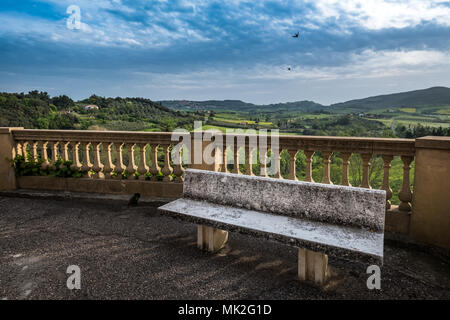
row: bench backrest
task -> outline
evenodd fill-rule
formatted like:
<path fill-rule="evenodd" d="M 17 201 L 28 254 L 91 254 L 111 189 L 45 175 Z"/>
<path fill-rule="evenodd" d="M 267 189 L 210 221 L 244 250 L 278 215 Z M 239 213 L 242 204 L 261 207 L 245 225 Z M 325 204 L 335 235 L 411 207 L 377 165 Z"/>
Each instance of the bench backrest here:
<path fill-rule="evenodd" d="M 213 203 L 232 206 L 297 218 L 306 218 L 312 220 L 344 225 L 348 225 L 369 228 L 375 231 L 384 231 L 384 224 L 386 197 L 386 191 L 343 186 L 261 177 L 191 169 L 186 169 L 183 190 L 184 197 L 200 200 L 205 200 Z"/>

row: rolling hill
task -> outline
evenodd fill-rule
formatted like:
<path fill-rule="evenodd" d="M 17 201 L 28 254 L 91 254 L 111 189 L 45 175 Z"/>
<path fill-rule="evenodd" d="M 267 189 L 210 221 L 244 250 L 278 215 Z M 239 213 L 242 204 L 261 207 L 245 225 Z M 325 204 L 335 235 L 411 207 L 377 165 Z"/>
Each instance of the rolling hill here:
<path fill-rule="evenodd" d="M 146 130 L 153 131 L 160 130 L 169 131 L 177 127 L 191 128 L 194 120 L 202 120 L 204 116 L 173 110 L 147 99 L 143 98 L 107 98 L 94 95 L 81 101 L 74 101 L 66 96 L 50 97 L 47 92 L 39 92 L 35 90 L 28 93 L 12 93 L 0 92 L 0 126 L 22 126 L 26 128 L 47 129 L 87 129 L 92 127 L 96 129 L 121 130 Z M 83 108 L 87 105 L 96 105 L 99 109 L 87 111 Z"/>
<path fill-rule="evenodd" d="M 159 101 L 159 103 L 172 109 L 179 110 L 228 110 L 249 112 L 254 111 L 260 112 L 281 111 L 293 111 L 308 112 L 321 110 L 325 110 L 335 112 L 365 112 L 381 108 L 389 108 L 412 107 L 416 108 L 429 107 L 450 106 L 450 88 L 444 87 L 432 87 L 432 88 L 398 93 L 374 96 L 361 99 L 357 99 L 339 103 L 332 104 L 328 106 L 322 105 L 313 101 L 302 101 L 272 104 L 262 105 L 258 105 L 244 102 L 240 100 L 225 100 L 191 101 L 185 100 Z"/>
<path fill-rule="evenodd" d="M 374 96 L 362 99 L 358 99 L 340 103 L 333 104 L 329 107 L 334 111 L 339 110 L 369 111 L 373 109 L 384 108 L 392 108 L 409 107 L 420 108 L 427 107 L 450 106 L 450 88 L 444 87 L 433 87 L 427 89 L 404 92 L 392 94 Z"/>
<path fill-rule="evenodd" d="M 302 111 L 304 112 L 317 110 L 326 108 L 322 105 L 311 101 L 302 101 L 282 103 L 262 105 L 258 105 L 244 102 L 240 100 L 215 100 L 199 101 L 177 100 L 162 100 L 164 101 L 157 101 L 162 105 L 175 110 L 227 110 L 249 112 L 254 111 L 267 112 L 280 110 L 289 111 Z"/>

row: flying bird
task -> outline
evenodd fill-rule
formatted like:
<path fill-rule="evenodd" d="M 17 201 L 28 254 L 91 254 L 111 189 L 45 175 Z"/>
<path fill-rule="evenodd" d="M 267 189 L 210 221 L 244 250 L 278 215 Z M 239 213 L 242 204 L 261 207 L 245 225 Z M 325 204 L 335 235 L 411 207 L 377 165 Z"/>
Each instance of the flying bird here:
<path fill-rule="evenodd" d="M 297 38 L 299 38 L 299 32 L 297 32 L 297 33 L 292 36 L 292 37 Z"/>

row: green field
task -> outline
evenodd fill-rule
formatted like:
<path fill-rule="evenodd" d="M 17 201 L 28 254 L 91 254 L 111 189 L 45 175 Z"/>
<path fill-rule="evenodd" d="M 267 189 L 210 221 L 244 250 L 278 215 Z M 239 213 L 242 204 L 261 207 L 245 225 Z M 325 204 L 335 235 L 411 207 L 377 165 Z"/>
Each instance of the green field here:
<path fill-rule="evenodd" d="M 403 125 L 407 127 L 412 126 L 414 126 L 420 124 L 424 126 L 428 126 L 436 128 L 440 127 L 444 128 L 448 128 L 450 127 L 450 123 L 448 122 L 438 122 L 426 119 L 427 120 L 421 119 L 408 119 L 395 118 L 391 119 L 369 119 L 369 120 L 382 122 L 384 124 L 388 127 L 391 127 L 393 122 L 394 122 L 394 126 L 401 125 Z"/>
<path fill-rule="evenodd" d="M 244 131 L 242 132 L 247 132 L 244 130 L 249 130 L 247 129 L 243 129 L 239 128 L 235 129 L 227 127 L 224 127 L 212 125 L 204 125 L 200 128 L 202 129 L 197 129 L 197 131 L 206 130 L 218 130 L 226 134 L 227 130 L 238 130 L 240 129 Z M 280 135 L 295 135 L 298 133 L 288 132 L 279 132 Z M 255 129 L 256 134 L 259 134 L 259 130 Z M 271 131 L 267 130 L 268 133 Z M 196 131 L 195 129 L 194 131 Z"/>
<path fill-rule="evenodd" d="M 256 124 L 256 121 L 254 120 L 240 119 L 233 119 L 222 117 L 216 117 L 218 116 L 214 117 L 214 120 L 227 122 L 237 124 Z M 270 125 L 274 124 L 271 122 L 259 121 L 257 122 L 261 125 Z"/>
<path fill-rule="evenodd" d="M 439 114 L 446 115 L 450 115 L 450 105 L 449 107 L 443 108 L 438 110 L 437 113 Z"/>

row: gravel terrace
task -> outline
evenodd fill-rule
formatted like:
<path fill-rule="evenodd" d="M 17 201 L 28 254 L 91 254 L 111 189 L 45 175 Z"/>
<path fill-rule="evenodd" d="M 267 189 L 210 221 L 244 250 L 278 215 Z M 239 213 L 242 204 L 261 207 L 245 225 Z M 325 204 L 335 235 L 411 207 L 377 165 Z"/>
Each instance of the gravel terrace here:
<path fill-rule="evenodd" d="M 91 195 L 90 199 L 68 195 L 62 198 L 42 193 L 38 196 L 28 197 L 18 194 L 0 194 L 0 299 L 450 299 L 450 255 L 448 251 L 387 240 L 385 244 L 385 261 L 381 276 L 381 290 L 368 290 L 366 284 L 366 265 L 330 258 L 330 280 L 323 289 L 296 280 L 297 264 L 297 252 L 295 248 L 241 234 L 230 233 L 229 244 L 217 254 L 213 255 L 198 250 L 196 246 L 196 226 L 160 215 L 156 210 L 157 202 L 147 201 L 136 207 L 127 207 L 125 198 L 113 199 Z M 69 265 L 78 265 L 81 270 L 81 290 L 69 290 L 66 285 L 68 275 L 65 271 Z"/>

